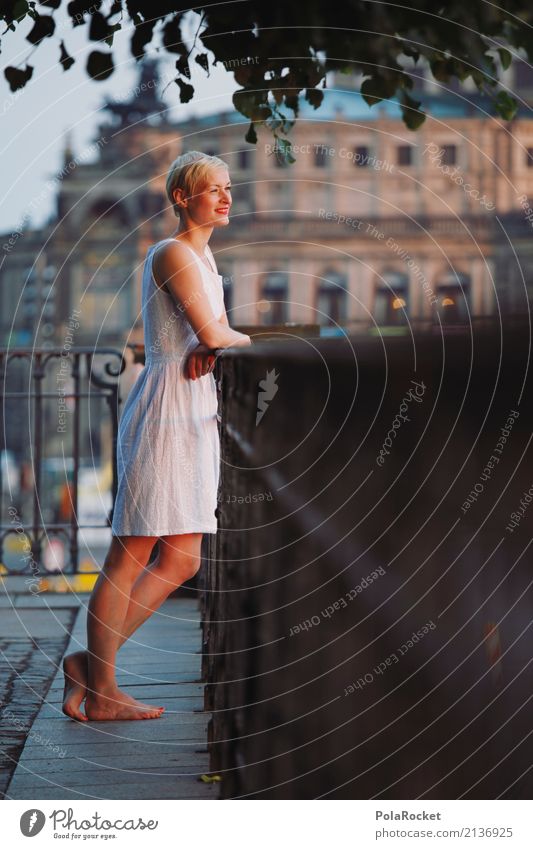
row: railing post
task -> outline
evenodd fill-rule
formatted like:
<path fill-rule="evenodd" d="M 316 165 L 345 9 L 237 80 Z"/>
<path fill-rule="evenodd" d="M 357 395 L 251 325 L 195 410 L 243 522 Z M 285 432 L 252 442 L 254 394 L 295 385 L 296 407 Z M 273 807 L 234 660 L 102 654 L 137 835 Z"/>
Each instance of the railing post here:
<path fill-rule="evenodd" d="M 72 498 L 70 548 L 71 562 L 74 572 L 77 572 L 79 567 L 78 514 L 79 459 L 80 449 L 80 412 L 79 408 L 80 402 L 80 353 L 74 352 L 71 372 L 74 383 L 74 394 L 75 398 L 74 413 L 73 451 L 74 455 Z"/>
<path fill-rule="evenodd" d="M 42 429 L 43 425 L 42 404 L 42 383 L 44 376 L 44 368 L 41 353 L 35 353 L 35 366 L 33 370 L 33 380 L 35 385 L 34 402 L 34 421 L 33 425 L 35 448 L 33 459 L 33 479 L 34 483 L 33 498 L 33 513 L 31 551 L 34 563 L 40 563 L 42 547 L 40 533 L 41 522 L 39 523 L 40 509 L 42 451 Z"/>

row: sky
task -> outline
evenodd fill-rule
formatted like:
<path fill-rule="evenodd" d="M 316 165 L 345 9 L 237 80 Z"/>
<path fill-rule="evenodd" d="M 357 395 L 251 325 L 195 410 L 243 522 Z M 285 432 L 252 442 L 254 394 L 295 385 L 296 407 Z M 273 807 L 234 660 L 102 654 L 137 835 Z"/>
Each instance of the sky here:
<path fill-rule="evenodd" d="M 89 79 L 85 69 L 87 56 L 92 49 L 104 49 L 97 43 L 88 41 L 85 27 L 72 28 L 65 9 L 62 15 L 56 14 L 56 35 L 45 39 L 36 49 L 25 39 L 32 26 L 32 21 L 25 21 L 13 32 L 7 31 L 1 38 L 2 70 L 9 65 L 23 68 L 27 63 L 34 66 L 33 76 L 23 89 L 12 94 L 2 71 L 0 82 L 0 115 L 2 131 L 0 137 L 0 233 L 10 232 L 24 221 L 27 226 L 40 227 L 54 210 L 54 192 L 46 192 L 46 184 L 62 167 L 62 155 L 67 133 L 71 134 L 74 157 L 90 147 L 97 134 L 97 128 L 102 119 L 100 108 L 106 96 L 114 100 L 129 99 L 133 87 L 137 84 L 140 67 L 128 51 L 131 30 L 116 32 L 113 47 L 115 71 L 107 80 L 100 82 Z M 169 106 L 168 118 L 172 121 L 232 108 L 232 93 L 238 86 L 221 63 L 211 69 L 209 76 L 193 61 L 191 67 L 195 97 L 187 104 L 180 104 L 177 87 L 173 82 L 161 96 Z M 160 72 L 163 81 L 162 90 L 173 73 L 175 59 L 152 48 L 149 55 L 161 57 Z M 58 64 L 60 39 L 75 62 L 67 72 Z M 194 33 L 199 17 L 191 12 L 189 32 Z"/>

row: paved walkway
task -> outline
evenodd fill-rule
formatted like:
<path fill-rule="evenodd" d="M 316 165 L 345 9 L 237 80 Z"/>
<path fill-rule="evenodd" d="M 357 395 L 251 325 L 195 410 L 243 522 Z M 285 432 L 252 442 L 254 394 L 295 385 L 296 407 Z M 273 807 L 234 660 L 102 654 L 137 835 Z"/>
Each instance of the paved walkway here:
<path fill-rule="evenodd" d="M 130 722 L 99 722 L 79 723 L 66 718 L 60 711 L 63 681 L 59 670 L 35 720 L 6 795 L 7 799 L 163 799 L 218 798 L 218 784 L 202 782 L 198 776 L 208 772 L 207 726 L 210 715 L 203 711 L 203 684 L 201 680 L 201 636 L 199 608 L 194 598 L 174 598 L 168 600 L 136 633 L 120 650 L 118 658 L 118 684 L 144 702 L 164 705 L 166 709 L 161 719 Z M 85 646 L 86 611 L 81 607 L 66 653 Z"/>

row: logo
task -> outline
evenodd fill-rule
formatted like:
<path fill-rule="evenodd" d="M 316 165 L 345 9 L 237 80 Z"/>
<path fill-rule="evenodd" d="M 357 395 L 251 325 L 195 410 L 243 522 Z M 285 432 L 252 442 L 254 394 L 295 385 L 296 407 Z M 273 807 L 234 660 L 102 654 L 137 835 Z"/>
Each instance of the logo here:
<path fill-rule="evenodd" d="M 256 419 L 256 427 L 261 420 L 268 407 L 268 403 L 273 399 L 277 392 L 279 387 L 276 385 L 276 381 L 279 376 L 273 368 L 270 372 L 267 369 L 266 377 L 258 382 L 261 390 L 258 394 L 258 401 Z"/>
<path fill-rule="evenodd" d="M 46 818 L 43 812 L 37 809 L 30 809 L 22 814 L 20 821 L 20 828 L 23 835 L 27 837 L 32 837 L 38 834 L 42 829 L 46 821 Z"/>

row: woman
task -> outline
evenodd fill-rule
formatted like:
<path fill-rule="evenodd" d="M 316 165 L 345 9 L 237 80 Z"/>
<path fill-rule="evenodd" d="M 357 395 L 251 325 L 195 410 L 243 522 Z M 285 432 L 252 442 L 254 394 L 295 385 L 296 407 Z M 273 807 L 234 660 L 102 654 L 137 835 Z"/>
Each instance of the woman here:
<path fill-rule="evenodd" d="M 88 652 L 75 652 L 64 659 L 65 688 L 63 712 L 81 721 L 145 719 L 159 718 L 165 708 L 143 704 L 117 688 L 115 669 L 116 651 L 177 587 L 196 573 L 200 565 L 202 533 L 215 533 L 220 450 L 217 423 L 217 402 L 213 350 L 252 343 L 249 336 L 230 329 L 224 307 L 223 288 L 208 243 L 214 228 L 227 226 L 232 197 L 227 165 L 220 159 L 194 151 L 179 156 L 170 166 L 165 189 L 180 223 L 173 235 L 149 247 L 144 265 L 142 300 L 146 363 L 126 401 L 120 421 L 118 437 L 118 489 L 113 515 L 111 545 L 88 605 Z M 155 541 L 159 540 L 157 558 L 147 566 Z M 85 698 L 85 714 L 80 709 Z"/>

